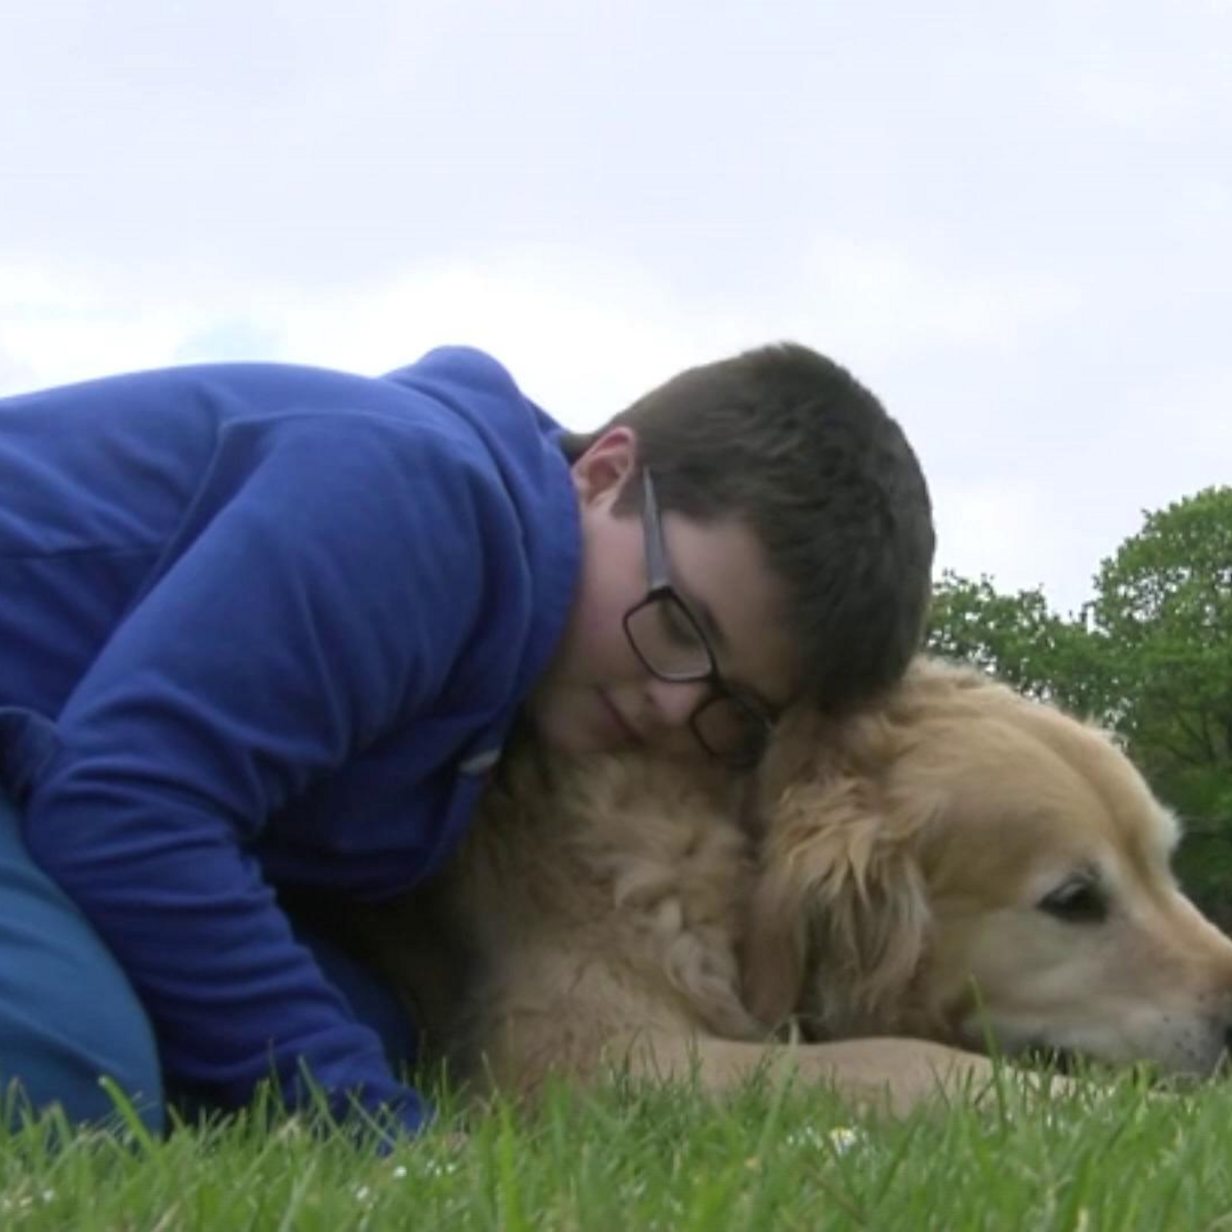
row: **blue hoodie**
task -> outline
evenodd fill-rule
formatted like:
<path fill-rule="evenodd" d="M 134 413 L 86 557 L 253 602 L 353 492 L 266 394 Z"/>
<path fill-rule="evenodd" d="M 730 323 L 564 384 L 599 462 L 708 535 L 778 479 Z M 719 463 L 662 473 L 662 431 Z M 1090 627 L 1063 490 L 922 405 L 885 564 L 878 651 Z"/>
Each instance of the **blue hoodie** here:
<path fill-rule="evenodd" d="M 376 1035 L 353 1018 L 276 909 L 271 885 L 324 886 L 379 898 L 427 877 L 457 845 L 516 710 L 544 668 L 563 629 L 580 565 L 577 503 L 555 424 L 520 393 L 503 367 L 476 351 L 446 348 L 379 380 L 277 364 L 208 366 L 118 377 L 0 401 L 0 785 L 22 803 L 29 850 L 77 902 L 122 963 L 152 1017 L 167 1078 L 223 1106 L 244 1103 L 256 1082 L 276 1071 L 287 1099 L 301 1101 L 304 1069 L 340 1103 L 354 1093 L 368 1109 L 391 1108 L 414 1128 L 419 1104 L 386 1068 Z"/>

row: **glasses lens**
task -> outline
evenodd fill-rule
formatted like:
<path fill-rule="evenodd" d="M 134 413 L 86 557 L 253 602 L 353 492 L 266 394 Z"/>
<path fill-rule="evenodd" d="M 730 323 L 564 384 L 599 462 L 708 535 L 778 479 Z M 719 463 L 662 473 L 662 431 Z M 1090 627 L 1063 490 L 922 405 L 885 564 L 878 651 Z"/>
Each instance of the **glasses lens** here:
<path fill-rule="evenodd" d="M 694 731 L 701 744 L 713 755 L 735 766 L 750 766 L 758 760 L 765 746 L 769 728 L 765 717 L 734 696 L 726 694 L 718 694 L 698 708 L 691 720 Z"/>
<path fill-rule="evenodd" d="M 684 681 L 704 678 L 713 671 L 713 661 L 709 647 L 701 631 L 685 608 L 672 595 L 664 595 L 648 601 L 628 614 L 625 621 L 626 632 L 637 653 L 652 672 L 664 679 Z"/>

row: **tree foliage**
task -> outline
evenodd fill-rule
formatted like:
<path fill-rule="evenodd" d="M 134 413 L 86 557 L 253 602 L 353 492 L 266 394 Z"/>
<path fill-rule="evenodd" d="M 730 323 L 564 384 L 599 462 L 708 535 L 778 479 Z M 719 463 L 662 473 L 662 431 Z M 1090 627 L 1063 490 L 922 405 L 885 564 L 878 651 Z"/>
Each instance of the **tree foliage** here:
<path fill-rule="evenodd" d="M 935 589 L 926 643 L 929 652 L 978 666 L 1038 700 L 1051 701 L 1070 710 L 1107 721 L 1111 707 L 1103 667 L 1096 652 L 1095 641 L 1083 622 L 1063 618 L 1052 611 L 1041 589 L 1034 588 L 1010 594 L 998 593 L 991 579 L 985 576 L 976 582 L 947 571 Z"/>
<path fill-rule="evenodd" d="M 1089 617 L 1104 646 L 1103 656 L 1112 690 L 1124 703 L 1117 725 L 1143 769 L 1165 796 L 1184 803 L 1187 812 L 1232 820 L 1232 487 L 1210 488 L 1146 517 L 1145 527 L 1102 564 Z"/>

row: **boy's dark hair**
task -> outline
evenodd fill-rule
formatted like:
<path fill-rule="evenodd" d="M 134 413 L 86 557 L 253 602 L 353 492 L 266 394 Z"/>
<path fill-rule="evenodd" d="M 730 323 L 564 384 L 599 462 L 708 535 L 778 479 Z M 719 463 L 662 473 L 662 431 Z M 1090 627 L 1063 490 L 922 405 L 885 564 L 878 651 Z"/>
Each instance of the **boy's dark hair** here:
<path fill-rule="evenodd" d="M 685 371 L 618 414 L 601 431 L 622 423 L 636 430 L 640 463 L 652 469 L 660 506 L 703 522 L 735 515 L 755 531 L 774 573 L 785 583 L 800 659 L 802 695 L 832 714 L 852 708 L 896 682 L 919 645 L 930 594 L 934 537 L 928 488 L 905 434 L 873 395 L 840 366 L 803 346 L 783 343 Z M 615 507 L 618 512 L 640 508 L 641 484 L 627 481 Z M 599 433 L 566 436 L 566 453 L 575 459 Z"/>

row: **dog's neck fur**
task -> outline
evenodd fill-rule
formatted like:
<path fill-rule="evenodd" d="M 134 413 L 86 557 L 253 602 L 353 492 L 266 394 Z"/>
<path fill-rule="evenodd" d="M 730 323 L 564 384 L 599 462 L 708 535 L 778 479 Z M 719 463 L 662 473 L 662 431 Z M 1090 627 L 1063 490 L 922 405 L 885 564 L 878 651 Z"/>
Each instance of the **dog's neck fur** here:
<path fill-rule="evenodd" d="M 650 1000 L 675 1002 L 680 1017 L 726 1037 L 755 1038 L 765 1033 L 739 1001 L 738 934 L 752 871 L 746 838 L 738 823 L 740 785 L 728 775 L 703 767 L 682 775 L 680 766 L 645 754 L 593 757 L 577 762 L 548 759 L 525 747 L 510 760 L 486 800 L 455 873 L 455 893 L 484 908 L 480 948 L 491 957 L 490 982 L 480 995 L 514 1000 L 517 964 L 543 961 L 531 936 L 520 952 L 523 921 L 536 920 L 578 952 L 593 951 L 598 966 L 619 954 L 627 994 L 636 1006 L 639 988 L 647 988 Z"/>

